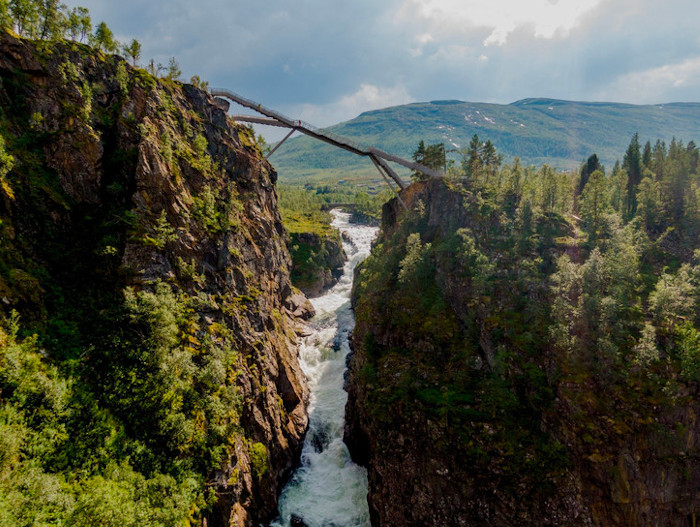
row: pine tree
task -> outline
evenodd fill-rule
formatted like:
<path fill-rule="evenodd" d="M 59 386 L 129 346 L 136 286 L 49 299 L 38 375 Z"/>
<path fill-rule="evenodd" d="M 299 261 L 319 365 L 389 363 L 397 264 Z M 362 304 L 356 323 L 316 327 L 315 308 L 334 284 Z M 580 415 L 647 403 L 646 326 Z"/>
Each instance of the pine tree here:
<path fill-rule="evenodd" d="M 509 216 L 513 216 L 516 212 L 517 208 L 521 201 L 523 189 L 523 171 L 520 159 L 517 156 L 513 161 L 506 174 L 505 188 L 503 194 L 503 206 Z"/>
<path fill-rule="evenodd" d="M 635 133 L 625 154 L 623 160 L 623 168 L 626 170 L 628 178 L 627 185 L 626 208 L 626 218 L 631 219 L 635 214 L 637 206 L 636 191 L 641 179 L 641 156 L 639 138 L 638 133 Z"/>
<path fill-rule="evenodd" d="M 541 168 L 538 174 L 539 182 L 539 205 L 543 211 L 549 213 L 554 212 L 558 199 L 558 188 L 555 169 L 545 164 Z"/>
<path fill-rule="evenodd" d="M 637 216 L 641 218 L 645 228 L 648 233 L 657 233 L 660 229 L 663 209 L 661 195 L 660 184 L 654 177 L 654 173 L 645 168 L 645 174 L 638 188 L 638 203 Z"/>
<path fill-rule="evenodd" d="M 652 169 L 652 164 L 653 160 L 651 144 L 650 141 L 647 141 L 644 146 L 642 157 L 642 164 L 644 168 Z"/>
<path fill-rule="evenodd" d="M 581 197 L 580 214 L 584 229 L 589 233 L 589 241 L 592 242 L 596 240 L 600 233 L 602 225 L 602 216 L 607 208 L 607 203 L 606 190 L 607 182 L 603 172 L 600 170 L 595 170 L 590 176 L 589 180 L 583 191 Z"/>
<path fill-rule="evenodd" d="M 483 167 L 488 184 L 495 184 L 494 180 L 502 162 L 502 155 L 498 154 L 495 147 L 491 141 L 487 140 L 483 145 L 481 149 L 481 157 L 483 161 Z"/>
<path fill-rule="evenodd" d="M 653 148 L 652 153 L 653 165 L 653 169 L 652 169 L 655 173 L 657 181 L 663 179 L 664 175 L 664 167 L 666 159 L 667 153 L 667 148 L 665 142 L 657 140 Z"/>
<path fill-rule="evenodd" d="M 438 144 L 433 144 L 426 147 L 424 162 L 423 164 L 428 167 L 437 170 L 444 170 L 446 163 L 446 156 L 444 143 L 436 143 Z"/>
<path fill-rule="evenodd" d="M 687 145 L 686 149 L 688 156 L 689 168 L 690 174 L 698 174 L 698 169 L 700 165 L 700 152 L 695 142 L 691 140 Z"/>
<path fill-rule="evenodd" d="M 465 153 L 463 163 L 463 168 L 467 180 L 473 184 L 476 182 L 480 175 L 483 167 L 482 150 L 482 144 L 477 134 L 474 134 Z"/>
<path fill-rule="evenodd" d="M 597 154 L 593 153 L 588 159 L 582 166 L 580 172 L 580 176 L 578 185 L 576 189 L 576 196 L 581 195 L 590 177 L 595 171 L 602 170 L 603 168 L 599 161 Z"/>
<path fill-rule="evenodd" d="M 421 140 L 417 148 L 412 155 L 412 159 L 423 166 L 437 170 L 445 170 L 446 164 L 446 155 L 444 143 L 439 143 L 425 146 L 425 141 Z M 428 176 L 422 172 L 416 170 L 411 174 L 411 178 L 416 181 L 426 180 Z"/>

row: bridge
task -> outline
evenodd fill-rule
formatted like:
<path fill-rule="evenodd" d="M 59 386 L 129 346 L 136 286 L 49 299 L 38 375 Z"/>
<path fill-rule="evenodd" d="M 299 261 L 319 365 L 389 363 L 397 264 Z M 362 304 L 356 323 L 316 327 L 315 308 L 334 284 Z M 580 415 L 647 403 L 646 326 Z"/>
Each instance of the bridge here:
<path fill-rule="evenodd" d="M 357 207 L 357 203 L 349 203 L 334 202 L 330 203 L 326 203 L 321 206 L 321 211 L 327 211 L 331 210 L 335 208 L 341 208 L 353 210 Z"/>
<path fill-rule="evenodd" d="M 228 99 L 244 107 L 255 111 L 265 117 L 241 115 L 231 116 L 236 121 L 280 127 L 291 129 L 286 137 L 280 142 L 267 154 L 266 158 L 270 156 L 296 131 L 358 155 L 368 157 L 373 163 L 390 187 L 389 177 L 403 190 L 407 186 L 387 162 L 392 162 L 431 177 L 444 177 L 443 173 L 415 162 L 409 161 L 376 148 L 364 146 L 349 139 L 315 127 L 301 120 L 293 120 L 278 112 L 226 89 L 218 88 L 212 88 L 210 91 L 213 97 Z"/>

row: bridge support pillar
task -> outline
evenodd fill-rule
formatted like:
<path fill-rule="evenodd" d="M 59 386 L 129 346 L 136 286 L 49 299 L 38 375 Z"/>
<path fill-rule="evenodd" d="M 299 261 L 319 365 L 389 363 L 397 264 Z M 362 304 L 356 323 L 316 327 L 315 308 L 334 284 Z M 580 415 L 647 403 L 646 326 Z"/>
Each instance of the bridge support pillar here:
<path fill-rule="evenodd" d="M 374 155 L 369 155 L 370 158 L 382 176 L 389 187 L 394 193 L 396 197 L 403 206 L 405 210 L 408 210 L 406 205 L 398 193 L 391 184 L 389 178 L 384 171 L 384 166 L 376 159 Z M 396 175 L 397 180 L 400 181 L 397 176 Z M 401 190 L 403 189 L 399 187 Z"/>
<path fill-rule="evenodd" d="M 265 156 L 266 161 L 286 140 L 288 140 L 291 136 L 296 130 L 297 129 L 291 129 L 289 133 Z"/>

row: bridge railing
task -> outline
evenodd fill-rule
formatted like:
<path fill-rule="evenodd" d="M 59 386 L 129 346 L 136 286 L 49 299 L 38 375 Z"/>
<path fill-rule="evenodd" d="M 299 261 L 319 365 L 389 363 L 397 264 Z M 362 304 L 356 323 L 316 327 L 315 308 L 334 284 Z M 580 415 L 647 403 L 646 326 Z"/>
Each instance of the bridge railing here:
<path fill-rule="evenodd" d="M 315 126 L 305 121 L 291 118 L 277 111 L 262 105 L 252 100 L 234 93 L 229 90 L 222 88 L 211 88 L 210 91 L 214 96 L 224 96 L 243 106 L 278 120 L 294 128 L 301 128 L 321 135 L 350 147 L 365 155 L 369 155 L 371 148 L 358 142 L 339 135 L 324 129 Z"/>
<path fill-rule="evenodd" d="M 291 128 L 309 132 L 321 138 L 326 138 L 353 151 L 358 155 L 379 157 L 383 159 L 395 162 L 407 168 L 418 171 L 433 177 L 442 177 L 443 175 L 440 171 L 432 169 L 421 164 L 403 159 L 373 147 L 364 145 L 359 142 L 355 141 L 326 130 L 318 128 L 302 120 L 294 120 L 279 112 L 224 88 L 209 88 L 212 96 L 223 96 L 239 104 L 280 122 Z"/>

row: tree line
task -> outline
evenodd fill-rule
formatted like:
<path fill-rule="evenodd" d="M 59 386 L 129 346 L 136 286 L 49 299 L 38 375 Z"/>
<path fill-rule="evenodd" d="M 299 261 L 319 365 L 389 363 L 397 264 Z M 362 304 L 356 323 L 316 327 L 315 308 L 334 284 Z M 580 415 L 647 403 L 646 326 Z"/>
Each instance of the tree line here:
<path fill-rule="evenodd" d="M 685 380 L 700 380 L 700 316 L 700 151 L 694 141 L 670 140 L 642 141 L 635 133 L 623 155 L 609 171 L 593 153 L 577 170 L 561 171 L 547 165 L 523 167 L 518 158 L 504 164 L 492 145 L 475 136 L 459 162 L 448 166 L 446 182 L 464 195 L 464 204 L 473 214 L 468 255 L 460 254 L 460 260 L 484 263 L 469 266 L 468 272 L 474 274 L 475 298 L 502 298 L 520 280 L 529 277 L 516 297 L 528 298 L 535 289 L 541 292 L 525 304 L 547 323 L 539 329 L 552 340 L 540 343 L 604 368 L 620 361 L 630 368 L 649 367 L 659 370 L 675 364 L 677 373 Z M 496 239 L 508 241 L 494 250 Z M 503 274 L 511 277 L 504 283 Z"/>
<path fill-rule="evenodd" d="M 94 27 L 89 10 L 84 7 L 77 7 L 70 9 L 64 4 L 57 0 L 6 0 L 0 2 L 0 23 L 4 29 L 11 29 L 21 37 L 33 39 L 48 40 L 70 40 L 91 45 L 103 51 L 111 53 L 123 52 L 135 65 L 141 57 L 141 45 L 135 38 L 129 44 L 121 44 L 114 36 L 112 31 L 105 22 L 101 22 Z"/>
<path fill-rule="evenodd" d="M 127 43 L 121 43 L 103 20 L 94 27 L 89 10 L 84 7 L 69 8 L 58 0 L 0 0 L 0 29 L 11 30 L 23 38 L 51 41 L 68 40 L 89 45 L 103 52 L 124 55 L 134 67 L 139 66 L 142 52 L 142 45 L 136 38 Z M 167 65 L 160 64 L 151 59 L 145 68 L 154 76 L 163 76 L 172 80 L 178 79 L 182 73 L 175 58 L 171 57 Z M 191 79 L 192 84 L 205 88 L 206 84 L 196 76 Z"/>
<path fill-rule="evenodd" d="M 592 154 L 576 171 L 561 171 L 547 165 L 524 167 L 517 157 L 510 163 L 503 163 L 503 158 L 489 140 L 483 141 L 475 134 L 467 148 L 460 150 L 461 162 L 446 160 L 444 144 L 426 145 L 422 140 L 413 154 L 413 159 L 431 168 L 446 170 L 448 179 L 470 192 L 489 196 L 510 212 L 529 210 L 568 215 L 569 219 L 579 220 L 581 227 L 592 243 L 610 229 L 610 222 L 617 223 L 641 222 L 649 235 L 656 239 L 669 229 L 680 229 L 685 233 L 700 233 L 700 151 L 694 141 L 684 142 L 675 138 L 668 144 L 663 140 L 648 141 L 642 146 L 638 134 L 634 134 L 621 160 L 616 162 L 610 171 L 603 167 L 596 154 Z M 414 173 L 413 179 L 424 179 L 424 174 Z"/>

